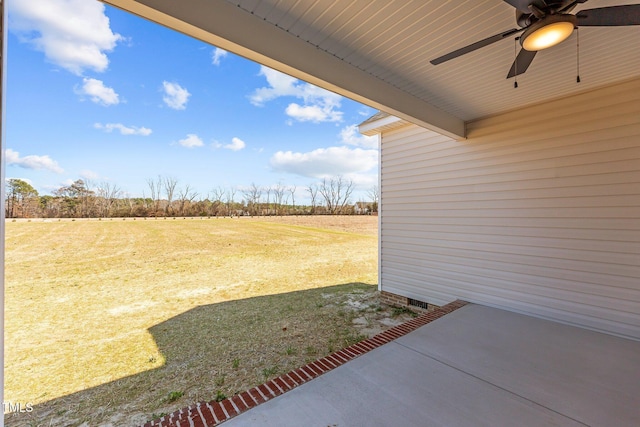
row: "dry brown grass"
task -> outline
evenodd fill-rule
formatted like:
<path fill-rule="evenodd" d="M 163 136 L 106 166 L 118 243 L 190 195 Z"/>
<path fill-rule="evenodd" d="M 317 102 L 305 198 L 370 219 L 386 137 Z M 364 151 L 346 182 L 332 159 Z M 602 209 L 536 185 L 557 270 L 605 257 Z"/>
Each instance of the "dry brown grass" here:
<path fill-rule="evenodd" d="M 7 425 L 134 425 L 197 401 L 214 399 L 219 394 L 230 396 L 340 348 L 377 331 L 376 321 L 389 313 L 376 304 L 374 285 L 377 281 L 377 217 L 288 217 L 281 218 L 102 220 L 8 222 L 6 226 L 6 250 L 5 401 L 35 404 L 34 413 L 7 416 Z M 169 399 L 170 392 L 184 393 L 180 398 Z"/>

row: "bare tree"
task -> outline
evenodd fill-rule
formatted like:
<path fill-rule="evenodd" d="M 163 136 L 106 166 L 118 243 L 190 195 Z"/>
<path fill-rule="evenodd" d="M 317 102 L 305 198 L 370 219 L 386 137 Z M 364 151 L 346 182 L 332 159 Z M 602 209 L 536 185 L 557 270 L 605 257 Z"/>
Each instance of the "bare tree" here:
<path fill-rule="evenodd" d="M 370 198 L 372 202 L 377 203 L 379 199 L 379 189 L 378 185 L 373 185 L 371 189 L 368 190 L 367 194 Z"/>
<path fill-rule="evenodd" d="M 232 216 L 231 210 L 233 206 L 234 202 L 235 195 L 237 191 L 238 190 L 232 187 L 231 188 L 227 190 L 226 195 L 227 215 Z"/>
<path fill-rule="evenodd" d="M 107 182 L 103 182 L 96 186 L 96 194 L 97 196 L 96 201 L 98 202 L 99 212 L 102 217 L 110 217 L 112 209 L 118 198 L 121 194 L 120 188 L 115 184 Z"/>
<path fill-rule="evenodd" d="M 159 206 L 161 193 L 162 182 L 162 178 L 159 174 L 156 180 L 152 179 L 148 179 L 147 182 L 150 191 L 150 195 L 153 205 L 154 215 L 152 216 L 156 216 L 159 210 Z"/>
<path fill-rule="evenodd" d="M 135 200 L 128 194 L 127 193 L 126 202 L 128 210 L 128 216 L 134 216 L 134 214 Z M 145 211 L 147 207 L 146 203 L 146 200 L 143 191 L 143 196 L 141 202 L 142 206 Z M 147 215 L 146 213 L 145 216 Z"/>
<path fill-rule="evenodd" d="M 244 191 L 245 198 L 247 203 L 247 206 L 251 215 L 257 215 L 258 211 L 260 200 L 262 194 L 262 190 L 253 182 L 250 187 Z"/>
<path fill-rule="evenodd" d="M 93 182 L 89 179 L 85 179 L 84 182 L 84 187 L 86 191 L 79 190 L 77 197 L 81 202 L 81 217 L 96 217 L 95 207 L 96 209 L 95 199 L 96 191 L 91 188 L 95 187 Z M 82 182 L 83 180 L 78 180 L 71 186 L 75 186 L 78 182 Z"/>
<path fill-rule="evenodd" d="M 212 203 L 210 208 L 211 210 L 211 215 L 217 216 L 221 213 L 221 209 L 223 205 L 223 199 L 225 194 L 225 190 L 221 187 L 216 187 L 211 192 L 211 199 Z"/>
<path fill-rule="evenodd" d="M 316 203 L 318 191 L 318 185 L 316 184 L 311 184 L 305 189 L 309 192 L 311 201 L 311 214 L 315 214 L 316 212 L 315 207 L 316 209 Z"/>
<path fill-rule="evenodd" d="M 190 185 L 187 184 L 183 189 L 178 191 L 179 210 L 181 216 L 185 216 L 185 209 L 187 205 L 193 203 L 194 199 L 197 197 L 198 193 L 191 189 Z"/>
<path fill-rule="evenodd" d="M 276 215 L 280 215 L 282 212 L 282 208 L 283 200 L 286 189 L 282 184 L 283 183 L 278 183 L 278 184 L 274 186 L 272 190 L 274 194 L 274 199 L 275 209 Z"/>
<path fill-rule="evenodd" d="M 347 180 L 341 176 L 333 177 L 328 181 L 325 177 L 320 185 L 318 190 L 323 197 L 328 211 L 331 214 L 335 214 L 344 213 L 345 207 L 349 202 L 350 197 L 353 190 L 354 184 L 352 180 Z"/>
<path fill-rule="evenodd" d="M 212 201 L 217 201 L 221 202 L 225 194 L 225 190 L 221 187 L 217 187 L 217 188 L 212 189 L 210 195 Z"/>
<path fill-rule="evenodd" d="M 380 193 L 378 185 L 373 185 L 371 189 L 367 193 L 370 198 L 372 202 L 372 212 L 378 212 L 379 198 Z"/>
<path fill-rule="evenodd" d="M 296 187 L 295 185 L 291 187 L 290 186 L 289 191 L 291 195 L 292 205 L 294 213 L 295 213 L 295 195 Z"/>
<path fill-rule="evenodd" d="M 270 198 L 272 190 L 270 187 L 265 187 L 264 190 L 266 192 L 267 198 L 266 202 L 267 208 L 267 215 L 270 215 Z"/>
<path fill-rule="evenodd" d="M 144 190 L 143 189 L 142 196 L 142 204 L 145 209 L 148 209 L 147 198 Z M 128 198 L 131 199 L 131 197 Z M 133 210 L 133 205 L 132 208 Z"/>
<path fill-rule="evenodd" d="M 173 177 L 165 177 L 163 181 L 164 190 L 167 197 L 167 205 L 165 209 L 166 216 L 168 215 L 172 205 L 174 195 L 178 180 Z"/>

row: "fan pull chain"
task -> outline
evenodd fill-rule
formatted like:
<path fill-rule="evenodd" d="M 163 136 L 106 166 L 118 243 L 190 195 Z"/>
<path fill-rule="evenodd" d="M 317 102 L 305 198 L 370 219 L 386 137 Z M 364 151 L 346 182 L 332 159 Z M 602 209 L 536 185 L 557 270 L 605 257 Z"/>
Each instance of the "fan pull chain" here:
<path fill-rule="evenodd" d="M 581 82 L 580 75 L 580 54 L 579 33 L 579 27 L 576 27 L 576 34 L 577 62 L 577 73 L 576 82 L 579 83 Z"/>
<path fill-rule="evenodd" d="M 517 77 L 518 73 L 517 72 L 517 42 L 519 39 L 519 37 L 515 37 L 517 38 L 514 38 L 514 69 L 515 73 L 514 78 L 514 88 L 518 88 Z"/>

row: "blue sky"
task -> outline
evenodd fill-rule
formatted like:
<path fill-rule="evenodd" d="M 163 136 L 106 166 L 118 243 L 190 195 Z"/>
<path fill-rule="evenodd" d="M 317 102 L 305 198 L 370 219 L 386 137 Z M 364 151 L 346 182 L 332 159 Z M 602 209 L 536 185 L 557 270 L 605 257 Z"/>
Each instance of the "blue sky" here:
<path fill-rule="evenodd" d="M 218 187 L 237 189 L 236 201 L 252 183 L 262 187 L 279 185 L 296 186 L 296 201 L 305 202 L 307 185 L 340 175 L 356 183 L 352 200 L 368 200 L 367 194 L 377 182 L 378 140 L 359 135 L 355 126 L 376 112 L 371 108 L 306 83 L 93 0 L 9 0 L 9 18 L 5 169 L 6 178 L 21 178 L 31 183 L 43 195 L 81 178 L 95 185 L 107 182 L 120 188 L 124 195 L 149 196 L 147 181 L 161 176 L 176 178 L 179 188 L 188 185 L 204 198 Z"/>

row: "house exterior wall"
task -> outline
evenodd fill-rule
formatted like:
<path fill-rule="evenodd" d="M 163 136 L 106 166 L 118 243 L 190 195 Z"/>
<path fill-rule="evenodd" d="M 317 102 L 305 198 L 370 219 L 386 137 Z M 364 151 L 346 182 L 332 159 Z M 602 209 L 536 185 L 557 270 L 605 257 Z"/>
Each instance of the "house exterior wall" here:
<path fill-rule="evenodd" d="M 381 181 L 380 290 L 440 305 L 459 299 L 517 311 L 640 340 L 640 79 L 559 100 L 469 123 L 467 140 L 457 141 L 413 125 L 382 133 L 381 149 Z"/>

